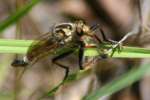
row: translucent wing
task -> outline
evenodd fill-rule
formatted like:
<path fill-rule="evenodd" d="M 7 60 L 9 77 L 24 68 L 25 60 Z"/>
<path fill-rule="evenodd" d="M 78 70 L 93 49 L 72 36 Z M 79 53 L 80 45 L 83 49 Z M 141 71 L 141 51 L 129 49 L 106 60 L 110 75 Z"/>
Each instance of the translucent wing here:
<path fill-rule="evenodd" d="M 56 39 L 51 35 L 53 34 L 49 32 L 47 33 L 42 35 L 37 38 L 30 46 L 27 53 L 27 57 L 29 61 L 31 61 L 36 60 L 45 55 L 49 53 L 54 51 L 55 47 L 56 49 L 58 45 L 58 41 L 56 41 Z"/>
<path fill-rule="evenodd" d="M 54 41 L 57 41 L 53 38 L 51 33 L 49 32 L 45 34 L 43 34 L 36 39 L 30 46 L 28 50 L 26 55 L 27 59 L 31 65 L 32 64 L 33 64 L 42 57 L 49 53 L 50 52 L 52 52 L 57 46 L 57 42 Z M 20 80 L 28 67 L 22 67 L 24 68 L 22 71 L 22 73 L 21 71 L 19 76 L 18 74 L 18 80 Z"/>

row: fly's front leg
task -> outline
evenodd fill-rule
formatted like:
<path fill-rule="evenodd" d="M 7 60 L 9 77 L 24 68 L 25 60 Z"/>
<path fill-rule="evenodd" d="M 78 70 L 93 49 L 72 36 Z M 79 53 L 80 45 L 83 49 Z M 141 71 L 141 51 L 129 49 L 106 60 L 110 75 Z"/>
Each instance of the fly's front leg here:
<path fill-rule="evenodd" d="M 98 42 L 100 42 L 96 44 L 97 51 L 102 59 L 104 59 L 108 58 L 108 54 L 106 53 L 105 52 L 104 50 L 103 53 L 101 53 L 98 51 L 102 48 L 99 47 L 99 43 L 100 43 L 103 43 L 103 41 L 101 41 L 99 37 L 95 34 L 94 36 Z"/>
<path fill-rule="evenodd" d="M 71 51 L 68 51 L 62 54 L 57 56 L 52 59 L 52 63 L 53 63 L 64 69 L 65 69 L 65 75 L 63 81 L 67 79 L 69 72 L 69 67 L 66 66 L 58 62 L 58 60 L 59 60 L 67 56 L 68 56 L 74 52 L 74 50 L 69 50 Z"/>
<path fill-rule="evenodd" d="M 118 41 L 120 42 L 112 40 L 107 38 L 103 30 L 101 29 L 99 29 L 102 35 L 104 41 L 108 42 L 112 44 L 112 46 L 109 51 L 113 51 L 112 52 L 110 56 L 112 57 L 113 55 L 117 48 L 118 52 L 121 52 L 122 50 L 122 42 L 124 41 Z"/>
<path fill-rule="evenodd" d="M 83 61 L 84 53 L 84 49 L 85 45 L 84 42 L 80 41 L 79 54 L 79 66 L 81 71 L 83 68 Z"/>
<path fill-rule="evenodd" d="M 116 44 L 118 42 L 107 38 L 105 34 L 104 35 L 104 31 L 99 27 L 99 24 L 95 24 L 97 25 L 93 25 L 90 29 L 93 31 L 96 31 L 94 30 L 99 29 L 99 31 L 100 31 L 102 35 L 103 41 L 95 34 L 94 33 L 94 38 L 100 43 L 108 42 L 112 44 Z"/>
<path fill-rule="evenodd" d="M 108 42 L 112 44 L 116 44 L 118 42 L 111 39 L 107 38 L 104 32 L 101 28 L 99 28 L 100 32 L 101 32 L 102 36 L 104 42 Z"/>
<path fill-rule="evenodd" d="M 108 42 L 112 44 L 116 44 L 118 42 L 110 39 L 108 38 L 107 38 L 103 30 L 101 29 L 99 24 L 95 24 L 97 25 L 93 25 L 90 29 L 93 31 L 97 30 L 98 28 L 101 33 L 103 40 L 103 41 L 95 34 L 94 35 L 94 36 L 96 39 L 97 40 L 101 43 L 101 42 Z"/>
<path fill-rule="evenodd" d="M 111 43 L 112 45 L 115 45 L 115 47 L 114 46 L 112 46 L 112 48 L 111 49 L 113 49 L 113 50 L 111 50 L 112 51 L 111 57 L 114 53 L 116 51 L 117 48 L 119 53 L 122 50 L 122 42 L 118 42 L 110 39 L 108 39 L 104 33 L 104 31 L 99 26 L 98 24 L 91 27 L 91 28 L 93 31 L 99 28 L 100 33 L 101 32 L 102 35 L 103 41 L 96 34 L 94 34 L 94 37 L 99 43 Z M 108 53 L 104 53 L 99 55 L 101 55 L 101 58 L 107 58 L 108 55 Z M 96 47 L 99 49 L 99 47 L 97 43 Z M 118 45 L 116 46 L 116 45 Z M 99 52 L 99 50 L 98 51 Z M 110 50 L 109 50 L 110 51 Z M 105 51 L 104 51 L 105 52 Z"/>
<path fill-rule="evenodd" d="M 91 25 L 90 30 L 94 31 L 98 29 L 100 26 L 99 24 L 96 24 L 92 26 Z"/>

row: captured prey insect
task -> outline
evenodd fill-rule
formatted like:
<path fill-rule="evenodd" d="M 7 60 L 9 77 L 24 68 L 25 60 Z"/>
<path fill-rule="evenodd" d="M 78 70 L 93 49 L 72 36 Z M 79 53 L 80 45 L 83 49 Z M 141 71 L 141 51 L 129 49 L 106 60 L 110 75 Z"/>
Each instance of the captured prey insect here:
<path fill-rule="evenodd" d="M 57 61 L 71 54 L 77 50 L 78 48 L 79 68 L 82 69 L 83 69 L 84 52 L 84 48 L 95 47 L 98 49 L 100 49 L 102 48 L 99 48 L 99 44 L 104 42 L 111 42 L 111 40 L 107 39 L 104 33 L 99 27 L 99 25 L 95 25 L 91 27 L 85 24 L 83 21 L 80 20 L 73 23 L 64 23 L 56 24 L 53 29 L 52 27 L 52 32 L 49 32 L 41 36 L 40 39 L 32 43 L 27 52 L 26 56 L 24 56 L 23 60 L 21 60 L 17 59 L 12 62 L 12 66 L 17 67 L 21 66 L 26 67 L 26 66 L 34 64 L 36 62 L 44 56 L 48 56 L 50 52 L 54 52 L 57 50 L 55 49 L 64 48 L 73 48 L 57 56 L 52 59 L 52 62 L 60 67 L 65 69 L 65 75 L 63 80 L 64 80 L 68 77 L 69 71 L 69 67 L 68 67 L 64 65 Z M 102 35 L 103 41 L 95 34 L 95 30 L 97 29 L 99 28 Z M 99 54 L 99 57 L 104 58 L 108 57 L 108 53 L 104 53 L 105 49 L 103 52 Z M 117 46 L 113 48 L 115 49 Z M 119 44 L 117 43 L 116 43 L 117 45 Z"/>

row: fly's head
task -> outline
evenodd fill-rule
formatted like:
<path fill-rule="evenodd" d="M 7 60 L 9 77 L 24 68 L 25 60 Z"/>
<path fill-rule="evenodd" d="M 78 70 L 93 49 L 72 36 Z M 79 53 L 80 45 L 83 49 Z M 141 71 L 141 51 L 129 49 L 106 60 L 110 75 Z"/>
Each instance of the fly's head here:
<path fill-rule="evenodd" d="M 76 31 L 78 35 L 83 36 L 81 35 L 86 35 L 91 36 L 93 34 L 90 28 L 91 27 L 87 25 L 81 20 L 77 21 L 76 20 L 75 26 L 76 24 Z"/>

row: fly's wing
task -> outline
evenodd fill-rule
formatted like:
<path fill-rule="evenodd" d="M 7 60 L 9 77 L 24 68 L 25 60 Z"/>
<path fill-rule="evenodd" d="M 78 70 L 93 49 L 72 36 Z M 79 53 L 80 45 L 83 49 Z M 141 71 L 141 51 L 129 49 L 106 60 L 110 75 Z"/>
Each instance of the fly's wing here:
<path fill-rule="evenodd" d="M 28 60 L 31 62 L 31 61 L 39 59 L 40 57 L 45 55 L 49 53 L 54 51 L 55 49 L 56 47 L 57 49 L 58 43 L 55 38 L 54 38 L 50 32 L 47 33 L 42 35 L 36 40 L 32 43 L 28 50 L 27 55 Z"/>
<path fill-rule="evenodd" d="M 34 63 L 43 56 L 50 52 L 52 52 L 57 46 L 57 42 L 54 41 L 57 41 L 53 38 L 51 33 L 49 32 L 45 34 L 43 34 L 36 39 L 30 46 L 27 52 L 26 56 L 29 62 L 32 64 Z M 20 80 L 27 69 L 25 69 L 29 67 L 24 67 L 24 68 L 20 74 L 19 76 L 18 74 L 18 80 Z"/>

